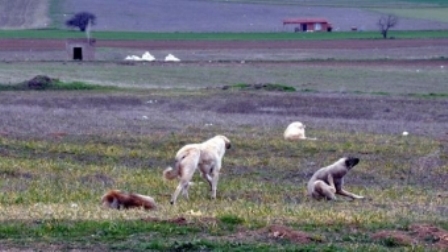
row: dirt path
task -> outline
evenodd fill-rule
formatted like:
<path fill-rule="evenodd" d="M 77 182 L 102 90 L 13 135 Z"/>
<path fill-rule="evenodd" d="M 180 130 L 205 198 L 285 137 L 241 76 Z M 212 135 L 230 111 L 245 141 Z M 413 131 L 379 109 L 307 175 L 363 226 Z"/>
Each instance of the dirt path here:
<path fill-rule="evenodd" d="M 379 48 L 403 48 L 438 47 L 448 47 L 448 39 L 399 39 L 395 40 L 348 40 L 314 41 L 131 41 L 101 40 L 97 41 L 97 47 L 128 48 L 140 49 L 163 50 L 167 49 L 176 50 L 207 50 L 230 49 L 270 49 L 274 50 L 289 49 L 351 49 L 353 50 Z M 44 51 L 61 50 L 65 49 L 65 40 L 29 39 L 0 39 L 0 51 Z"/>

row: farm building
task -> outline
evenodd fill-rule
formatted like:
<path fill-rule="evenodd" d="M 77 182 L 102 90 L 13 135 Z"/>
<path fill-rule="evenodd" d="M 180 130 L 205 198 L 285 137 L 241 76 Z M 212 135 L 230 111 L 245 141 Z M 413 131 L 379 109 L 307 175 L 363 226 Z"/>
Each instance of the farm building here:
<path fill-rule="evenodd" d="M 82 61 L 85 60 L 90 61 L 95 59 L 95 45 L 96 41 L 97 40 L 93 39 L 75 38 L 77 39 L 67 39 L 66 44 L 66 49 L 68 56 L 69 60 L 78 60 Z"/>
<path fill-rule="evenodd" d="M 326 31 L 331 32 L 333 28 L 332 27 L 331 23 L 329 23 L 327 19 L 321 18 L 290 18 L 292 19 L 287 19 L 283 20 L 283 25 L 296 25 L 295 29 L 293 30 L 296 32 L 301 32 Z"/>

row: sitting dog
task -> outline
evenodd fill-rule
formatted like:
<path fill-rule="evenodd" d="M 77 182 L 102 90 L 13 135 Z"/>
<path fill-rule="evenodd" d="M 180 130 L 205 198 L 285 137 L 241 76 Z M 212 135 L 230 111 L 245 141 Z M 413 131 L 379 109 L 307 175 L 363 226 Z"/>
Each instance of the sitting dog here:
<path fill-rule="evenodd" d="M 364 197 L 349 192 L 343 189 L 343 178 L 352 168 L 358 164 L 360 160 L 358 158 L 350 157 L 343 157 L 334 163 L 328 166 L 322 168 L 315 172 L 309 181 L 307 187 L 308 196 L 310 196 L 315 199 L 320 199 L 325 198 L 328 200 L 335 200 L 336 198 L 335 194 L 337 194 L 355 199 L 363 199 Z"/>
<path fill-rule="evenodd" d="M 155 201 L 152 197 L 144 195 L 132 193 L 126 193 L 119 190 L 111 190 L 102 196 L 101 201 L 103 206 L 114 209 L 121 209 L 138 208 L 142 207 L 146 210 L 150 210 L 158 208 Z"/>
<path fill-rule="evenodd" d="M 171 198 L 170 204 L 174 204 L 181 190 L 183 194 L 188 200 L 188 189 L 195 171 L 198 167 L 201 175 L 209 184 L 211 191 L 211 196 L 214 200 L 216 197 L 216 193 L 222 161 L 226 149 L 230 149 L 231 145 L 230 140 L 226 137 L 222 135 L 218 135 L 204 142 L 197 144 L 188 144 L 181 148 L 177 153 L 175 159 L 175 168 L 168 167 L 163 172 L 163 178 L 171 180 L 175 178 L 179 178 L 179 183 Z"/>
<path fill-rule="evenodd" d="M 291 123 L 286 129 L 284 133 L 284 139 L 287 140 L 318 140 L 315 138 L 307 138 L 305 135 L 305 125 L 301 122 L 296 121 L 296 122 Z"/>

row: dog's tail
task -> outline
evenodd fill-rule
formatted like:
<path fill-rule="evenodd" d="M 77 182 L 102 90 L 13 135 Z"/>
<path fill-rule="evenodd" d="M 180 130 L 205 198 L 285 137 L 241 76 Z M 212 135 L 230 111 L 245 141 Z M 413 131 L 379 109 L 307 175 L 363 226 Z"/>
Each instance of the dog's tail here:
<path fill-rule="evenodd" d="M 171 167 L 167 167 L 163 172 L 163 178 L 168 180 L 172 180 L 178 177 L 179 175 L 179 165 L 177 161 L 174 169 Z"/>

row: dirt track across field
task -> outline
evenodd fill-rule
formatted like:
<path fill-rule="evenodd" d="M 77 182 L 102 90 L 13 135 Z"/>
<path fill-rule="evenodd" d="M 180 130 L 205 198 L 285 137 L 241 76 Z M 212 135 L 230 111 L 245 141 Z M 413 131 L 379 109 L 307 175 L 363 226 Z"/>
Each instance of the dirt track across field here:
<path fill-rule="evenodd" d="M 272 61 L 276 64 L 287 64 L 292 61 L 296 64 L 299 61 L 310 59 L 338 59 L 338 65 L 345 64 L 351 65 L 368 64 L 403 64 L 415 66 L 431 66 L 441 64 L 433 59 L 448 59 L 448 39 L 397 39 L 395 40 L 343 40 L 321 41 L 180 41 L 158 41 L 100 40 L 96 41 L 96 61 L 121 61 L 128 55 L 132 54 L 139 55 L 146 51 L 150 51 L 159 59 L 169 53 L 173 53 L 181 58 L 184 63 L 206 62 L 215 61 L 213 62 L 251 61 L 265 64 Z M 66 41 L 62 39 L 0 39 L 0 60 L 10 62 L 19 61 L 63 61 L 70 60 L 66 51 Z M 334 64 L 331 60 L 315 62 L 312 64 Z M 302 64 L 311 64 L 311 62 L 306 62 Z"/>
<path fill-rule="evenodd" d="M 97 41 L 97 47 L 127 48 L 132 49 L 145 49 L 150 48 L 153 50 L 164 50 L 168 49 L 175 50 L 202 50 L 225 49 L 320 49 L 349 49 L 396 48 L 402 48 L 437 47 L 448 47 L 448 39 L 399 39 L 394 40 L 345 40 L 311 41 L 129 41 L 101 40 Z M 65 40 L 27 39 L 2 39 L 0 42 L 0 51 L 43 51 L 62 50 L 66 48 Z"/>

